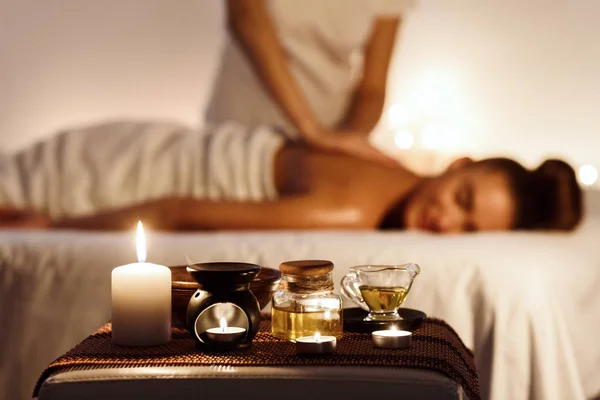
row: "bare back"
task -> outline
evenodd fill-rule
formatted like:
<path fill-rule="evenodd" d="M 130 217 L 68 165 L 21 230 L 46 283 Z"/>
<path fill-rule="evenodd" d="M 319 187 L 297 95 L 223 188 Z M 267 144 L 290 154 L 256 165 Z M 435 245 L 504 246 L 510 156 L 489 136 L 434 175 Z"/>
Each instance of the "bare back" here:
<path fill-rule="evenodd" d="M 276 162 L 276 177 L 277 187 L 282 197 L 293 196 L 309 196 L 313 201 L 315 208 L 333 208 L 359 217 L 364 228 L 375 228 L 388 210 L 411 190 L 419 180 L 417 176 L 403 167 L 389 168 L 343 155 L 312 151 L 299 146 L 290 146 L 284 148 L 278 155 Z"/>

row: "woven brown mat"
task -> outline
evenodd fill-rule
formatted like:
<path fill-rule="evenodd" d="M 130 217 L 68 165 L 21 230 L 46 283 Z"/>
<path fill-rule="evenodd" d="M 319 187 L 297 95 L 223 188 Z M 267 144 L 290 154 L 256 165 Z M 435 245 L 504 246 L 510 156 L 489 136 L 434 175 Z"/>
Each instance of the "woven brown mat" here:
<path fill-rule="evenodd" d="M 39 379 L 34 390 L 34 397 L 38 395 L 39 390 L 44 381 L 53 374 L 73 370 L 107 368 L 143 367 L 228 365 L 259 366 L 364 366 L 410 368 L 425 369 L 443 374 L 461 385 L 471 400 L 480 399 L 479 384 L 472 353 L 467 349 L 453 329 L 443 321 L 429 318 L 420 329 L 414 332 L 412 345 L 409 349 L 391 350 L 374 348 L 370 334 L 350 333 L 345 332 L 338 342 L 336 354 L 324 357 L 304 357 L 295 355 L 295 344 L 270 336 L 270 321 L 263 321 L 250 349 L 223 353 L 202 353 L 195 349 L 192 336 L 185 330 L 174 328 L 172 340 L 165 345 L 148 347 L 138 347 L 116 346 L 111 339 L 111 324 L 106 325 L 48 366 Z"/>

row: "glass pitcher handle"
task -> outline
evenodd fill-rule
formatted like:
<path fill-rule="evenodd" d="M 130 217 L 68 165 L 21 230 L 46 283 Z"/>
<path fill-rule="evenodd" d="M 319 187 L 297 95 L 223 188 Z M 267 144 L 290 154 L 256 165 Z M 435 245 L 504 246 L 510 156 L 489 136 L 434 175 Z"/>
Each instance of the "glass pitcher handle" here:
<path fill-rule="evenodd" d="M 342 278 L 341 283 L 341 292 L 352 301 L 361 308 L 366 311 L 370 311 L 369 307 L 365 303 L 360 293 L 357 289 L 357 277 L 355 273 L 349 273 Z"/>

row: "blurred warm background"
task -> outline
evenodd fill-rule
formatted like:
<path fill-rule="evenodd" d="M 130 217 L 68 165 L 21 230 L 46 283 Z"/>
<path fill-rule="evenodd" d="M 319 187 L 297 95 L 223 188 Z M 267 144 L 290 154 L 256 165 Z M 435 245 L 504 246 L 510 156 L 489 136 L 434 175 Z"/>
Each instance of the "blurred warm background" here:
<path fill-rule="evenodd" d="M 476 0 L 420 0 L 403 25 L 390 81 L 389 110 L 375 136 L 376 142 L 424 173 L 441 169 L 449 158 L 457 154 L 513 156 L 531 166 L 548 156 L 560 156 L 576 165 L 584 182 L 594 182 L 600 163 L 600 120 L 596 109 L 600 101 L 600 38 L 600 2 L 585 0 L 510 0 L 506 1 Z M 106 0 L 102 1 L 80 0 L 0 0 L 0 149 L 14 150 L 66 126 L 117 117 L 173 119 L 191 124 L 200 123 L 225 36 L 223 0 Z"/>

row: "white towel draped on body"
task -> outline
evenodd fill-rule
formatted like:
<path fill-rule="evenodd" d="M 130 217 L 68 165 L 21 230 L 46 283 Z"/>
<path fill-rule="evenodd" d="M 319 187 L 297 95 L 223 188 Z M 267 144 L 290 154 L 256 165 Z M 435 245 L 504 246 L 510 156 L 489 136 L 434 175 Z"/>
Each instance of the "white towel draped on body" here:
<path fill-rule="evenodd" d="M 274 182 L 274 157 L 284 141 L 277 133 L 264 127 L 252 129 L 233 123 L 206 126 L 199 130 L 192 130 L 177 124 L 165 123 L 111 122 L 65 131 L 54 137 L 16 154 L 0 156 L 0 206 L 12 206 L 20 208 L 31 208 L 48 213 L 52 217 L 70 217 L 133 204 L 167 196 L 192 197 L 202 199 L 233 201 L 258 201 L 275 198 L 277 194 Z"/>

